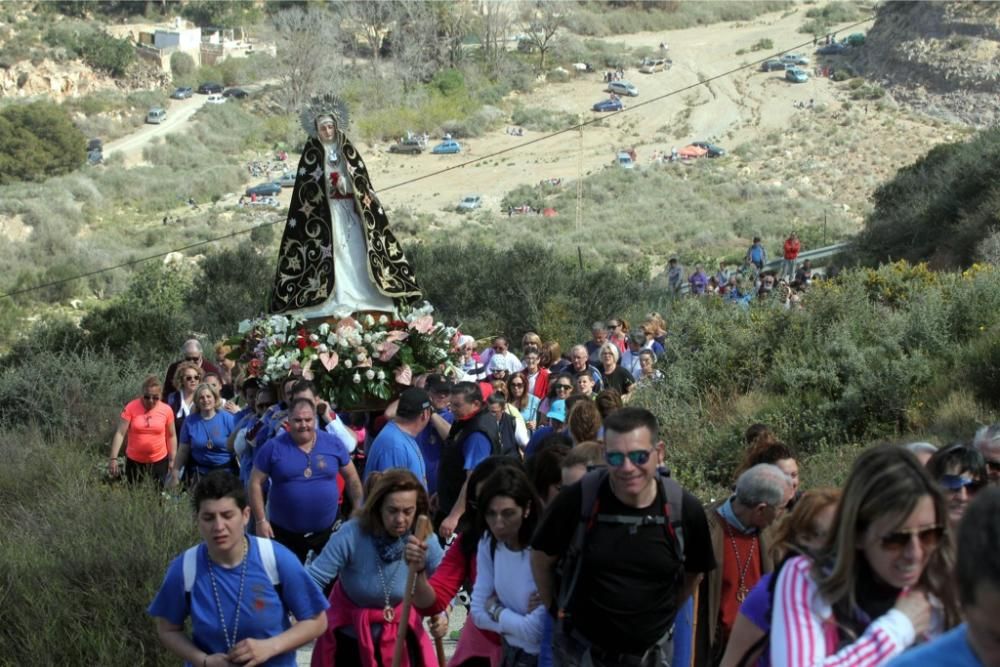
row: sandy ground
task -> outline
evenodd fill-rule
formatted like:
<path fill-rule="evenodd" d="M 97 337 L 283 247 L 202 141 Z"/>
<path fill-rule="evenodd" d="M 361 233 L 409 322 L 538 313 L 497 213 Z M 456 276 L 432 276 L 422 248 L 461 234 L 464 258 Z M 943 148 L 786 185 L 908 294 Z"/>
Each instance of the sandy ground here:
<path fill-rule="evenodd" d="M 124 158 L 126 166 L 137 166 L 143 163 L 142 152 L 143 148 L 154 140 L 175 132 L 183 131 L 187 122 L 206 102 L 208 96 L 196 94 L 189 98 L 182 100 L 169 99 L 169 104 L 166 108 L 167 118 L 161 124 L 146 124 L 134 133 L 105 145 L 104 152 L 105 158 L 120 153 Z"/>

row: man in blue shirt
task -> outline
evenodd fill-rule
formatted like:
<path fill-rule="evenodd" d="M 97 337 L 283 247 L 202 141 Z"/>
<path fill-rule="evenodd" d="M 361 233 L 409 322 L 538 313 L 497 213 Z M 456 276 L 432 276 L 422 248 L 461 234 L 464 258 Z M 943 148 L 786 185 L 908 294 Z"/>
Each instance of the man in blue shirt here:
<path fill-rule="evenodd" d="M 405 468 L 411 472 L 427 487 L 426 465 L 415 437 L 420 434 L 430 422 L 432 405 L 428 393 L 420 388 L 412 387 L 402 392 L 397 405 L 395 417 L 381 430 L 368 451 L 364 475 L 365 482 L 372 473 L 381 472 L 393 468 Z"/>
<path fill-rule="evenodd" d="M 890 667 L 922 667 L 927 664 L 936 667 L 995 667 L 1000 664 L 1000 616 L 997 612 L 1000 607 L 1000 560 L 996 557 L 1000 550 L 1000 523 L 996 518 L 1000 513 L 1000 488 L 991 488 L 979 492 L 964 514 L 958 530 L 958 551 L 956 569 L 959 599 L 966 622 L 934 640 L 907 652 L 890 663 Z"/>
<path fill-rule="evenodd" d="M 427 377 L 426 389 L 430 397 L 432 408 L 430 421 L 416 438 L 422 454 L 427 474 L 427 490 L 431 497 L 432 512 L 436 510 L 438 483 L 438 468 L 444 443 L 448 436 L 454 418 L 450 410 L 450 392 L 452 384 L 444 375 L 433 374 Z"/>

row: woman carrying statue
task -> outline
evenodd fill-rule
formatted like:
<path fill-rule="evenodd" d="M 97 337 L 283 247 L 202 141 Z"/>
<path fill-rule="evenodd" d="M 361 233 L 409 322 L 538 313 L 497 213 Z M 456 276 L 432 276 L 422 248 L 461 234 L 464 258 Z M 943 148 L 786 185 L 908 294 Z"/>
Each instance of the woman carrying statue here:
<path fill-rule="evenodd" d="M 293 312 L 308 319 L 341 318 L 362 311 L 394 312 L 400 303 L 416 300 L 422 294 L 399 243 L 388 228 L 387 218 L 370 181 L 366 166 L 357 150 L 342 131 L 347 125 L 347 108 L 336 96 L 314 97 L 300 115 L 302 125 L 309 135 L 299 163 L 279 253 L 277 269 L 270 300 L 270 312 L 275 313 Z"/>

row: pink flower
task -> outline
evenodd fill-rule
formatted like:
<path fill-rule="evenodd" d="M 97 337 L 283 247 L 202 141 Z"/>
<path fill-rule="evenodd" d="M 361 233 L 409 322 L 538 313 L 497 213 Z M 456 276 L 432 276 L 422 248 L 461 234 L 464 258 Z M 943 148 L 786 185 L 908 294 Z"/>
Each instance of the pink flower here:
<path fill-rule="evenodd" d="M 405 364 L 394 370 L 394 376 L 397 383 L 404 386 L 410 386 L 413 377 L 412 370 L 409 366 Z"/>
<path fill-rule="evenodd" d="M 385 363 L 389 361 L 397 354 L 400 349 L 400 347 L 394 343 L 386 341 L 378 345 L 376 349 L 380 362 Z"/>
<path fill-rule="evenodd" d="M 432 316 L 428 315 L 424 315 L 416 319 L 409 324 L 409 328 L 414 331 L 421 334 L 430 334 L 434 329 L 434 321 Z"/>
<path fill-rule="evenodd" d="M 348 337 L 360 331 L 361 329 L 361 325 L 351 317 L 346 317 L 339 320 L 337 324 L 336 331 L 337 338 Z"/>

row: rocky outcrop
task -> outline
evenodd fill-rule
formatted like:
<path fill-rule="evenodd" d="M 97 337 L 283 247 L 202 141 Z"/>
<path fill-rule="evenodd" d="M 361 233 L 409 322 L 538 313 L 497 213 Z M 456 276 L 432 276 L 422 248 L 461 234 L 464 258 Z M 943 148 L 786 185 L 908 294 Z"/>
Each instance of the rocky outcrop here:
<path fill-rule="evenodd" d="M 921 112 L 978 127 L 990 126 L 1000 121 L 1000 107 L 997 103 L 1000 92 L 1000 3 L 961 1 L 893 1 L 880 5 L 875 23 L 868 34 L 866 43 L 851 59 L 867 78 L 879 81 L 897 101 Z"/>
<path fill-rule="evenodd" d="M 0 97 L 25 97 L 44 96 L 51 99 L 61 100 L 68 97 L 75 97 L 98 91 L 117 88 L 114 79 L 97 73 L 86 65 L 79 61 L 57 62 L 45 58 L 35 64 L 31 61 L 24 61 L 16 63 L 8 69 L 0 69 Z"/>

